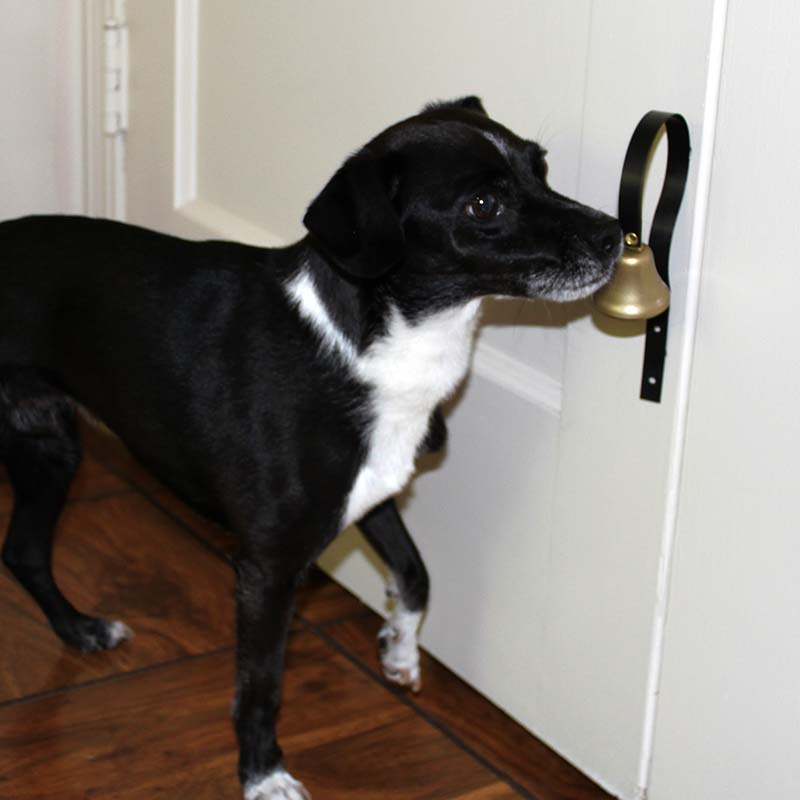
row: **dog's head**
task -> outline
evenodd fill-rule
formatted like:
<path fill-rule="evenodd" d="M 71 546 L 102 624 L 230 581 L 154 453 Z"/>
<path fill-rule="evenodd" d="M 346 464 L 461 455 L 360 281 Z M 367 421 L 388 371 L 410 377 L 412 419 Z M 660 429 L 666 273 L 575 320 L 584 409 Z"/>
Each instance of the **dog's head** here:
<path fill-rule="evenodd" d="M 521 138 L 488 117 L 478 97 L 428 105 L 422 112 L 387 129 L 347 160 L 309 207 L 304 219 L 313 243 L 347 275 L 364 280 L 380 280 L 414 306 L 414 294 L 426 306 L 444 306 L 487 294 L 570 300 L 589 295 L 606 282 L 622 246 L 620 229 L 615 219 L 558 194 L 547 186 L 545 152 L 535 143 Z"/>

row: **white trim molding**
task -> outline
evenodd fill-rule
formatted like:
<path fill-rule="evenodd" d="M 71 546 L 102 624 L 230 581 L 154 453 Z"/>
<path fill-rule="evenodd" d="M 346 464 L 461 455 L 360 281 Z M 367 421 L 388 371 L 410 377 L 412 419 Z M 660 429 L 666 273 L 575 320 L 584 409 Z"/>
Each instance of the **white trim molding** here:
<path fill-rule="evenodd" d="M 199 53 L 200 13 L 199 0 L 175 0 L 174 144 L 173 207 L 180 216 L 214 235 L 245 243 L 266 247 L 283 247 L 286 242 L 265 228 L 249 221 L 213 202 L 200 198 L 198 189 L 199 81 Z"/>
<path fill-rule="evenodd" d="M 83 46 L 83 97 L 84 127 L 83 133 L 84 155 L 84 185 L 83 212 L 90 215 L 103 214 L 102 193 L 103 179 L 101 166 L 103 162 L 104 138 L 102 132 L 102 71 L 101 66 L 103 42 L 103 0 L 87 0 L 82 6 Z"/>
<path fill-rule="evenodd" d="M 542 371 L 484 342 L 479 342 L 474 359 L 473 368 L 476 374 L 518 397 L 531 403 L 554 415 L 560 415 L 562 404 L 562 384 Z"/>
<path fill-rule="evenodd" d="M 235 214 L 216 204 L 200 199 L 195 199 L 175 208 L 180 215 L 191 222 L 202 227 L 212 235 L 242 243 L 264 247 L 282 247 L 288 244 L 284 239 L 275 235 L 267 229 L 257 225 Z"/>
<path fill-rule="evenodd" d="M 175 209 L 182 209 L 197 199 L 198 183 L 197 167 L 198 147 L 199 0 L 175 0 L 175 88 L 174 111 L 174 188 L 173 202 Z"/>

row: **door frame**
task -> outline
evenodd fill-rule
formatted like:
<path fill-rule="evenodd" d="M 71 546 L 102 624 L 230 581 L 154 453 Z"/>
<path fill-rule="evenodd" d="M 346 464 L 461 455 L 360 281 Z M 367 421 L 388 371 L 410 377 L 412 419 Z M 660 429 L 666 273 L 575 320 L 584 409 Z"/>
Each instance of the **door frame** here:
<path fill-rule="evenodd" d="M 679 369 L 672 438 L 670 444 L 666 491 L 667 497 L 663 521 L 652 628 L 639 769 L 637 800 L 647 800 L 653 761 L 667 619 L 669 603 L 686 441 L 691 383 L 697 328 L 702 269 L 706 246 L 707 223 L 718 116 L 729 0 L 714 0 L 710 33 L 709 55 L 704 104 L 703 135 L 699 151 L 695 157 L 697 164 L 697 179 L 686 293 L 686 307 L 683 335 L 679 345 Z"/>
<path fill-rule="evenodd" d="M 104 121 L 107 110 L 106 86 L 107 50 L 107 26 L 115 24 L 124 24 L 126 0 L 84 0 L 80 7 L 83 44 L 83 64 L 84 178 L 84 210 L 87 215 L 121 220 L 125 220 L 125 132 L 107 133 Z"/>

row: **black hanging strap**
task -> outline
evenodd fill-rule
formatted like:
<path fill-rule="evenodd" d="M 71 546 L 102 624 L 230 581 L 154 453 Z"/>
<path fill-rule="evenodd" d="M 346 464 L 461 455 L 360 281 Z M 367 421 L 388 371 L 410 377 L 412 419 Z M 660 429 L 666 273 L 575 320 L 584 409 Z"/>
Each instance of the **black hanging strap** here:
<path fill-rule="evenodd" d="M 688 127 L 683 115 L 652 110 L 642 118 L 632 136 L 623 165 L 618 204 L 619 219 L 624 233 L 635 233 L 643 241 L 641 212 L 649 155 L 662 127 L 665 127 L 668 140 L 668 157 L 664 183 L 653 220 L 648 244 L 652 249 L 657 271 L 669 287 L 669 257 L 672 234 L 686 185 L 690 154 L 690 140 Z M 648 320 L 640 398 L 660 403 L 662 387 L 669 314 L 668 309 L 660 315 Z"/>

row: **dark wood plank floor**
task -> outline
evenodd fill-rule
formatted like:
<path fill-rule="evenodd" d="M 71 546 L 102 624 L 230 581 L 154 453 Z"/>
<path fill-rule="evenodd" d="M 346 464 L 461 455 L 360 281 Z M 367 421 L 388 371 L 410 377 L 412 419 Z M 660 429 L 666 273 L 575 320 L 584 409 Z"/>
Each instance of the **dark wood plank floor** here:
<path fill-rule="evenodd" d="M 81 609 L 126 621 L 136 631 L 135 639 L 108 653 L 84 655 L 65 649 L 50 631 L 41 613 L 4 570 L 0 571 L 0 800 L 164 798 L 168 800 L 238 800 L 235 742 L 229 718 L 233 680 L 233 576 L 226 557 L 233 545 L 230 536 L 181 505 L 107 436 L 87 430 L 87 454 L 62 519 L 55 555 L 56 575 L 67 596 Z M 315 571 L 300 594 L 289 646 L 284 708 L 279 729 L 289 769 L 303 779 L 316 800 L 440 799 L 477 800 L 600 800 L 609 796 L 429 656 L 424 655 L 422 694 L 411 696 L 382 681 L 374 645 L 380 619 L 342 588 Z M 0 529 L 5 530 L 12 500 L 4 471 L 0 467 Z"/>

